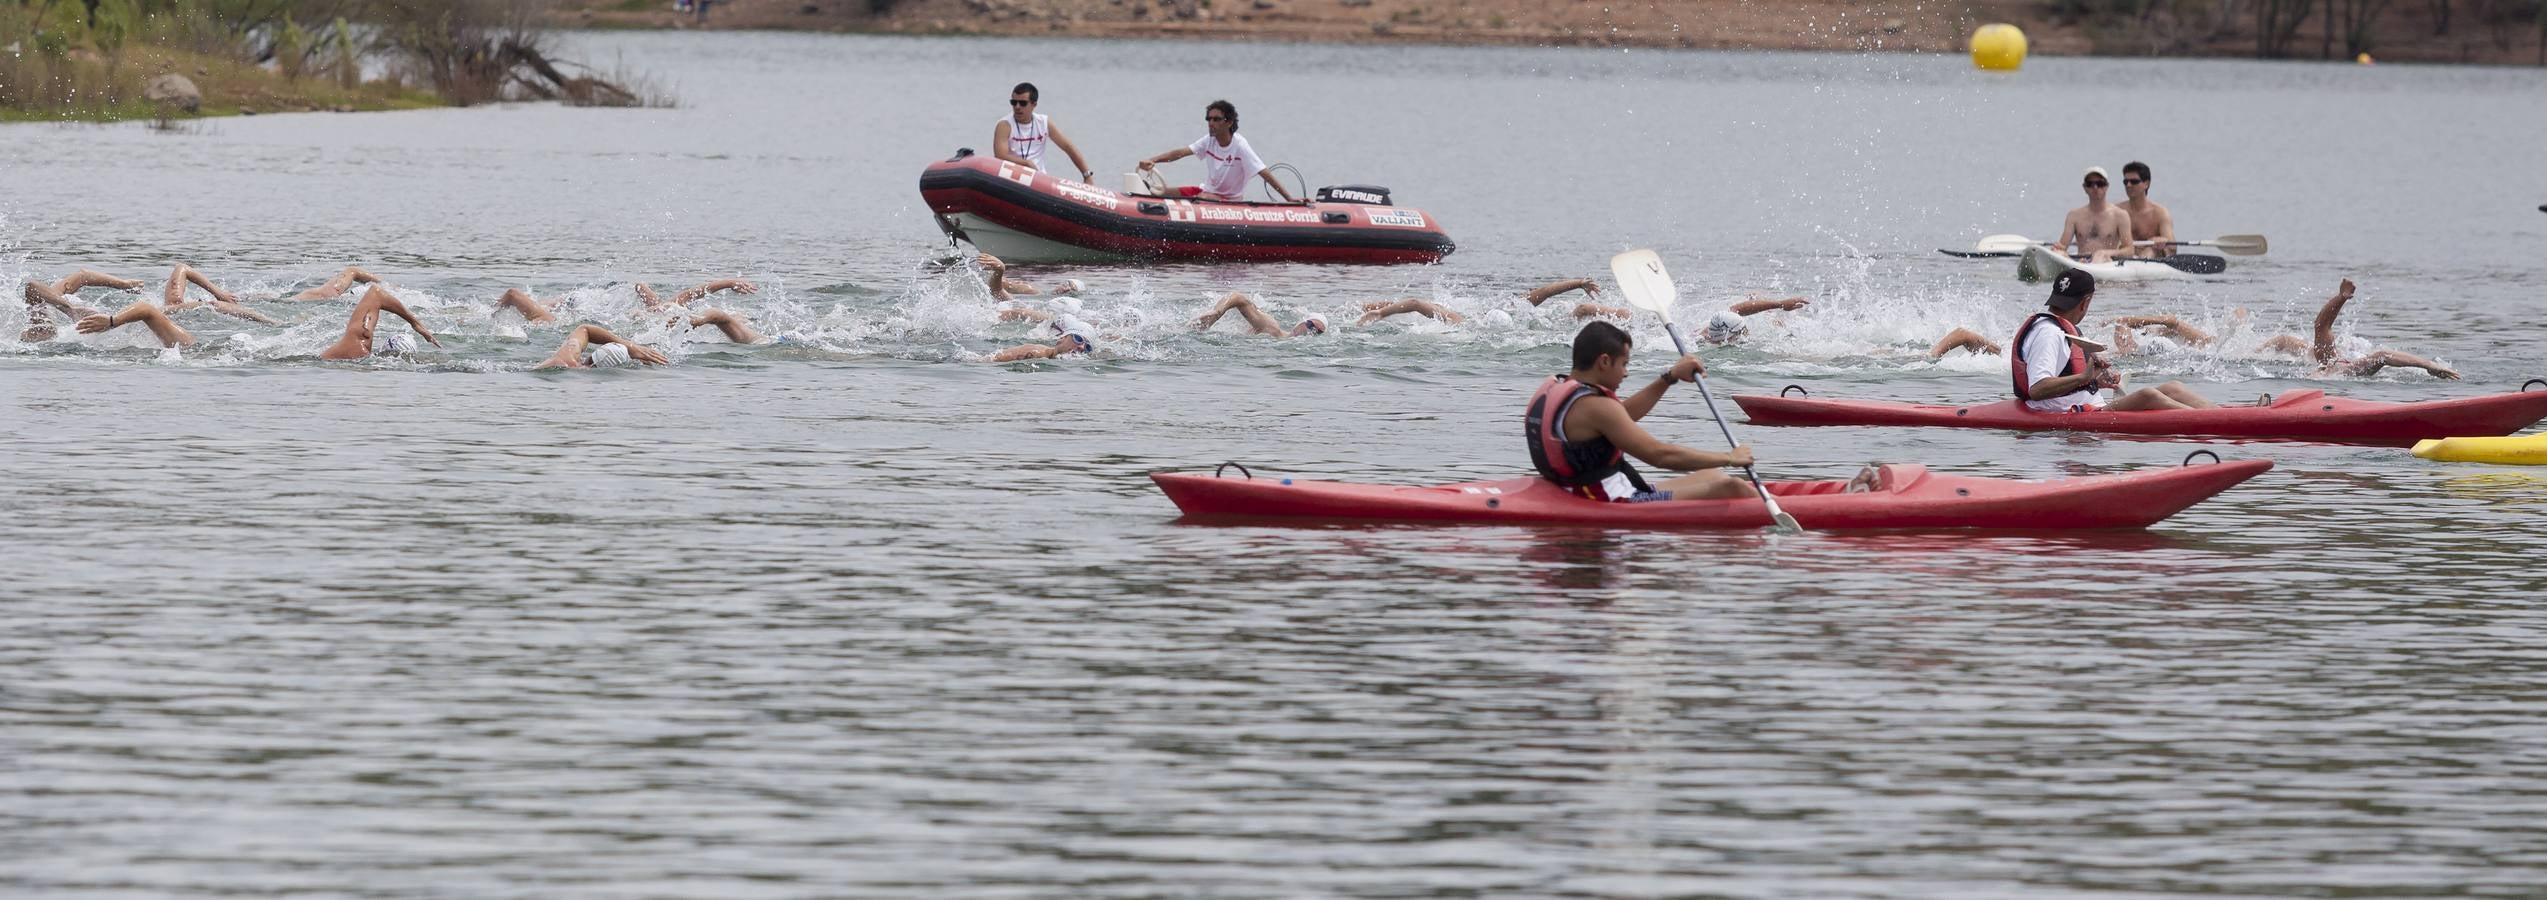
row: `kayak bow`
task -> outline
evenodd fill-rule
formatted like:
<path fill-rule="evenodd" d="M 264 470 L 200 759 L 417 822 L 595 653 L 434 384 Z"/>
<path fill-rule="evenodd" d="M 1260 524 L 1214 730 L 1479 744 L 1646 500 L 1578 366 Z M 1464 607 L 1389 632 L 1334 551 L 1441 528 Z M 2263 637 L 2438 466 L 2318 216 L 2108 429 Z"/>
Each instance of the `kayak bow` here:
<path fill-rule="evenodd" d="M 1767 488 L 1787 511 L 1809 529 L 2142 529 L 2273 467 L 2271 460 L 2240 461 L 2038 481 L 1934 474 L 1918 464 L 1883 465 L 1878 490 L 1850 494 L 1844 481 L 1768 482 Z M 1150 477 L 1189 519 L 1225 521 L 1286 520 L 1501 525 L 1569 525 L 1657 529 L 1769 527 L 1772 519 L 1760 498 L 1633 503 L 1600 502 L 1580 496 L 1536 477 L 1426 487 L 1156 472 Z"/>

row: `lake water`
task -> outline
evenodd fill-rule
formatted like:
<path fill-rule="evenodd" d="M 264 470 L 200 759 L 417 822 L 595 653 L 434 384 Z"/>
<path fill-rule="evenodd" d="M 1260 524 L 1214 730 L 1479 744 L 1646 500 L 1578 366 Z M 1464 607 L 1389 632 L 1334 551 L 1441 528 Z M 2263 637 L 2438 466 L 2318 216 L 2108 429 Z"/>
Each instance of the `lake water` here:
<path fill-rule="evenodd" d="M 657 73 L 682 101 L 673 110 L 495 109 L 220 119 L 175 135 L 126 126 L 0 126 L 0 278 L 59 277 L 81 266 L 152 280 L 188 260 L 286 325 L 183 314 L 199 344 L 165 355 L 134 334 L 0 345 L 0 543 L 0 888 L 13 895 L 608 896 L 2516 896 L 2547 880 L 2547 628 L 2538 537 L 2547 473 L 2417 461 L 2398 449 L 1864 429 L 1739 429 L 1773 477 L 1842 477 L 1871 459 L 2018 478 L 2171 466 L 2197 445 L 2281 467 L 2144 533 L 2056 536 L 1181 526 L 1144 474 L 1234 461 L 1301 477 L 1426 482 L 1509 476 L 1527 468 L 1513 419 L 1534 380 L 1561 367 L 1572 320 L 1515 298 L 1641 245 L 1665 255 L 1692 318 L 1754 293 L 1812 299 L 1709 358 L 1719 393 L 1804 384 L 1822 395 L 1980 401 L 2006 390 L 2003 360 L 1917 352 L 1958 324 L 2003 340 L 2042 297 L 2003 264 L 1937 255 L 1993 231 L 2050 236 L 2087 165 L 2147 159 L 2185 234 L 2267 232 L 2275 249 L 2213 281 L 2109 288 L 2096 311 L 2167 313 L 2233 333 L 2225 348 L 2134 359 L 2134 380 L 2180 378 L 2223 400 L 2304 387 L 2390 400 L 2512 391 L 2541 368 L 2547 72 L 2040 58 L 2014 77 L 1978 74 L 1961 58 L 650 34 L 573 36 L 573 56 Z M 1380 183 L 1443 219 L 1461 248 L 1439 267 L 1188 266 L 1019 272 L 1088 280 L 1101 358 L 1000 367 L 979 360 L 1034 333 L 996 320 L 979 281 L 922 265 L 945 247 L 916 196 L 920 168 L 988 135 L 1021 78 L 1102 173 L 1193 139 L 1204 101 L 1231 98 L 1258 150 L 1321 183 Z M 276 302 L 352 262 L 385 276 L 446 344 L 412 359 L 319 363 L 349 304 Z M 1224 290 L 1256 292 L 1281 314 L 1351 319 L 1364 299 L 1429 296 L 1471 316 L 1278 343 L 1184 323 Z M 642 371 L 530 372 L 564 330 L 491 314 L 495 295 L 518 285 L 666 349 L 675 365 Z M 2400 347 L 2465 372 L 2325 379 L 2251 345 L 2298 332 L 2341 276 L 2362 284 L 2342 327 L 2349 348 Z M 638 317 L 629 281 L 675 286 L 736 275 L 764 290 L 715 300 L 787 341 L 741 348 Z M 1716 429 L 1685 387 L 1647 422 L 1666 437 L 1711 447 Z M 1640 323 L 1640 378 L 1668 341 Z"/>

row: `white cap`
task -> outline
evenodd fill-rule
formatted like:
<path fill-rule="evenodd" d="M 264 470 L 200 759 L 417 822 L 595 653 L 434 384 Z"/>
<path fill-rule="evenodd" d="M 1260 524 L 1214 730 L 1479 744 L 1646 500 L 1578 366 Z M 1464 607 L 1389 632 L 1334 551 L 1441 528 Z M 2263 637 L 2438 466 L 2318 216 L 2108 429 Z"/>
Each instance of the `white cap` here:
<path fill-rule="evenodd" d="M 1074 297 L 1057 295 L 1047 299 L 1045 303 L 1050 310 L 1061 316 L 1074 316 L 1080 313 L 1083 307 L 1082 301 Z"/>
<path fill-rule="evenodd" d="M 2087 168 L 2082 176 L 2082 182 L 2089 176 L 2105 179 L 2110 183 L 2112 180 L 2105 169 L 2100 166 L 2092 166 Z"/>
<path fill-rule="evenodd" d="M 1322 334 L 1329 333 L 1331 330 L 1328 323 L 1322 315 L 1312 313 L 1303 319 L 1302 325 L 1314 327 L 1316 332 Z"/>
<path fill-rule="evenodd" d="M 419 347 L 414 337 L 406 334 L 394 333 L 382 336 L 376 343 L 374 350 L 376 354 L 389 355 L 414 353 Z"/>
<path fill-rule="evenodd" d="M 1747 331 L 1747 323 L 1742 315 L 1731 310 L 1720 310 L 1711 317 L 1706 326 L 1704 334 L 1707 341 L 1714 343 L 1727 343 L 1737 338 Z"/>
<path fill-rule="evenodd" d="M 1055 296 L 1083 293 L 1086 288 L 1084 282 L 1075 278 L 1069 278 L 1061 281 L 1055 290 Z"/>
<path fill-rule="evenodd" d="M 625 347 L 615 342 L 589 346 L 586 359 L 587 365 L 596 368 L 628 366 L 631 362 L 631 356 Z"/>

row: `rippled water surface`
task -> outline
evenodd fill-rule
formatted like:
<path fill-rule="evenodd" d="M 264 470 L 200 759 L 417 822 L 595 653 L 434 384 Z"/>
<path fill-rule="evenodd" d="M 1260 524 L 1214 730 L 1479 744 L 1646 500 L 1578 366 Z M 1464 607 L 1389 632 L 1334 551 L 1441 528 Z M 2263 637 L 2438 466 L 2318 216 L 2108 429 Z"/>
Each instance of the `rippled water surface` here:
<path fill-rule="evenodd" d="M 2184 233 L 2267 232 L 2275 249 L 2210 282 L 2110 288 L 2097 312 L 2168 312 L 2230 335 L 2222 347 L 2134 359 L 2135 380 L 2181 378 L 2222 399 L 2307 387 L 2390 400 L 2514 390 L 2541 369 L 2547 79 L 2535 71 L 2037 59 L 2018 77 L 1982 77 L 1954 58 L 887 39 L 731 34 L 576 36 L 578 54 L 659 73 L 682 106 L 633 112 L 529 106 L 369 115 L 262 115 L 160 134 L 136 126 L 0 126 L 0 276 L 58 278 L 82 266 L 153 280 L 190 261 L 283 325 L 181 313 L 198 344 L 165 354 L 131 333 L 20 344 L 21 310 L 0 310 L 0 547 L 0 889 L 11 895 L 714 896 L 2534 896 L 2547 872 L 2547 618 L 2535 609 L 2547 473 L 2422 462 L 2392 448 L 2205 443 L 2279 468 L 2142 534 L 1800 534 L 1179 525 L 1145 474 L 1240 459 L 1262 472 L 1409 483 L 1509 476 L 1526 467 L 1512 419 L 1536 377 L 1560 367 L 1572 320 L 1515 298 L 1641 245 L 1670 260 L 1691 318 L 1753 293 L 1813 300 L 1709 356 L 1718 389 L 1977 401 L 2006 390 L 2002 360 L 1918 352 L 1955 325 L 2003 338 L 2041 297 L 2000 265 L 1936 255 L 1992 231 L 2050 235 L 2085 165 L 2148 159 Z M 1086 279 L 1100 358 L 1002 366 L 980 360 L 1035 333 L 997 320 L 978 280 L 922 265 L 944 246 L 917 200 L 918 170 L 958 146 L 985 147 L 1007 85 L 1025 77 L 1101 172 L 1192 139 L 1204 100 L 1232 98 L 1256 147 L 1322 183 L 1380 182 L 1445 219 L 1461 250 L 1434 268 L 1174 267 L 1019 272 Z M 2174 465 L 2195 443 L 2060 435 L 1745 427 L 1770 475 L 1839 478 L 1870 459 L 2027 478 Z M 351 262 L 383 275 L 446 345 L 407 359 L 320 363 L 350 303 L 280 301 Z M 1348 321 L 1363 300 L 1425 295 L 1469 315 L 1278 344 L 1186 322 L 1225 290 Z M 2465 372 L 2325 379 L 2252 346 L 2308 322 L 2339 276 L 2363 286 L 2341 329 L 2349 350 L 2397 346 Z M 674 365 L 640 371 L 530 372 L 564 332 L 492 310 L 516 286 L 666 350 Z M 748 277 L 760 293 L 711 299 L 785 340 L 747 347 L 638 315 L 631 281 L 671 286 Z M 1647 421 L 1669 438 L 1711 446 L 1705 406 L 1683 388 Z M 1660 364 L 1660 329 L 1640 325 L 1640 371 Z"/>

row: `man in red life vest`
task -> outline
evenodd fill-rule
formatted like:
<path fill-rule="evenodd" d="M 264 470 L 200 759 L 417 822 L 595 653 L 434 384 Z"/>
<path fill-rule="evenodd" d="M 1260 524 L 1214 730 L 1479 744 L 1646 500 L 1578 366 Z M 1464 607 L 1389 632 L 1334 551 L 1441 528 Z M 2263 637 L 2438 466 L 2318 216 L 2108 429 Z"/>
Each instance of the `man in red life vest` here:
<path fill-rule="evenodd" d="M 2083 346 L 2067 339 L 2080 334 L 2076 324 L 2086 317 L 2095 289 L 2095 280 L 2089 272 L 2074 270 L 2062 273 L 2055 281 L 2044 312 L 2033 314 L 2021 325 L 2011 345 L 2018 351 L 2010 358 L 2014 393 L 2028 408 L 2040 412 L 2065 413 L 2104 409 L 2118 411 L 2209 408 L 2216 406 L 2177 381 L 2132 392 L 2107 403 L 2100 399 L 2100 391 L 2119 387 L 2120 377 L 2100 353 L 2091 356 Z"/>
<path fill-rule="evenodd" d="M 1530 399 L 1525 412 L 1525 435 L 1532 461 L 1540 476 L 1591 499 L 1615 502 L 1642 502 L 1750 497 L 1753 488 L 1720 469 L 1753 465 L 1753 454 L 1747 444 L 1719 454 L 1662 442 L 1636 424 L 1653 408 L 1674 381 L 1690 382 L 1705 369 L 1697 356 L 1682 356 L 1668 371 L 1623 400 L 1617 392 L 1627 373 L 1631 337 L 1612 323 L 1595 321 L 1582 328 L 1573 344 L 1572 372 L 1549 378 Z M 1649 486 L 1625 460 L 1629 455 L 1660 468 L 1691 473 Z"/>

